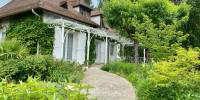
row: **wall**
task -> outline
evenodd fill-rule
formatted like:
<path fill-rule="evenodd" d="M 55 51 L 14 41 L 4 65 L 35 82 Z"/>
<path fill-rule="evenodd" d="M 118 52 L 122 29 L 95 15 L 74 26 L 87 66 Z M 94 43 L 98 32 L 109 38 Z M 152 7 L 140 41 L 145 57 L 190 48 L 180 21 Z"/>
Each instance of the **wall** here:
<path fill-rule="evenodd" d="M 68 32 L 73 34 L 73 49 L 72 60 L 73 60 L 81 64 L 83 64 L 85 60 L 85 54 L 86 34 L 84 33 L 80 33 L 69 31 L 71 32 Z M 53 56 L 58 59 L 62 59 L 61 56 L 62 55 L 64 54 L 61 54 L 62 44 L 61 29 L 60 27 L 56 27 L 55 30 L 55 37 L 54 35 L 55 39 L 54 44 Z M 80 24 L 88 26 L 90 26 L 86 24 L 78 21 L 73 20 L 68 18 L 51 12 L 44 10 L 44 22 L 48 22 L 50 20 L 59 19 L 63 18 L 63 19 L 75 22 L 79 24 Z M 65 32 L 67 31 L 66 29 Z M 66 57 L 66 52 L 65 55 Z M 66 45 L 65 47 L 67 47 Z"/>
<path fill-rule="evenodd" d="M 67 17 L 59 15 L 55 13 L 53 13 L 49 11 L 43 10 L 44 14 L 43 12 L 44 15 L 42 16 L 44 17 L 43 20 L 45 23 L 49 21 L 50 20 L 57 19 L 61 19 L 61 18 L 66 20 L 71 21 L 82 25 L 91 26 L 89 25 L 76 20 L 71 19 Z"/>
<path fill-rule="evenodd" d="M 74 9 L 78 12 L 80 12 L 80 7 L 74 7 Z"/>
<path fill-rule="evenodd" d="M 101 25 L 101 21 L 100 16 L 95 16 L 91 17 L 91 20 L 98 24 L 99 25 Z"/>

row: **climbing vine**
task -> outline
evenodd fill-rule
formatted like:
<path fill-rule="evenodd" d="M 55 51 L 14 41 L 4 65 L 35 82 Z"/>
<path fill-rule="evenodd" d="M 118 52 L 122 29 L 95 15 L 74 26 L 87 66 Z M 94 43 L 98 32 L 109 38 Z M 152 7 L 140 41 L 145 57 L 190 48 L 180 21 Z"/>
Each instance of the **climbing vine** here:
<path fill-rule="evenodd" d="M 2 20 L 0 18 L 0 30 L 2 27 Z"/>
<path fill-rule="evenodd" d="M 89 65 L 93 64 L 95 61 L 96 56 L 95 55 L 95 48 L 96 50 L 95 42 L 95 38 L 92 38 L 90 44 L 89 57 Z M 85 61 L 86 64 L 87 60 L 87 40 L 88 38 L 86 40 L 85 55 L 86 53 L 85 58 L 86 63 Z M 86 33 L 86 37 L 88 37 L 88 33 L 87 35 Z M 93 35 L 90 36 L 90 37 L 91 38 Z"/>
<path fill-rule="evenodd" d="M 42 17 L 39 17 L 35 15 L 31 12 L 29 12 L 13 16 L 10 19 L 10 23 L 6 32 L 6 39 L 15 38 L 16 38 L 22 42 L 20 43 L 26 44 L 29 49 L 31 54 L 35 54 L 37 51 L 37 47 L 39 43 L 40 53 L 43 54 L 52 54 L 53 49 L 54 35 L 54 29 L 49 29 L 47 24 L 45 23 L 43 23 L 43 15 L 42 11 L 38 10 L 39 11 L 35 11 Z"/>

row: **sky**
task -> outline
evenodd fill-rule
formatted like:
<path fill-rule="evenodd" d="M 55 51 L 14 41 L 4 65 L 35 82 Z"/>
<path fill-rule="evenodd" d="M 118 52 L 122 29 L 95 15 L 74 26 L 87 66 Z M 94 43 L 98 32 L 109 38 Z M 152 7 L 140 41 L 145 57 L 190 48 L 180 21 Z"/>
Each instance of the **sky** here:
<path fill-rule="evenodd" d="M 6 4 L 12 0 L 0 0 L 0 7 L 4 6 Z"/>
<path fill-rule="evenodd" d="M 0 7 L 4 6 L 6 4 L 12 0 L 0 0 Z M 92 4 L 96 7 L 98 4 L 98 0 L 92 0 Z"/>
<path fill-rule="evenodd" d="M 98 4 L 98 0 L 92 0 L 92 3 L 96 8 Z"/>

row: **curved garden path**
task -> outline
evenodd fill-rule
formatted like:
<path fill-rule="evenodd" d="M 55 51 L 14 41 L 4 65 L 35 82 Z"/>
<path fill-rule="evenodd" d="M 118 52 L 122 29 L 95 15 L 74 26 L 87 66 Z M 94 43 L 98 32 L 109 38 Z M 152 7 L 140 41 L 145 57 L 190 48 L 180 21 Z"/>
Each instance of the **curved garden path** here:
<path fill-rule="evenodd" d="M 91 98 L 94 98 L 98 100 L 136 100 L 136 97 L 135 90 L 131 83 L 129 82 L 125 79 L 121 77 L 111 73 L 100 70 L 101 65 L 93 65 L 92 67 L 85 72 L 85 75 L 83 79 L 83 85 L 87 85 L 88 83 L 95 88 L 91 89 L 89 89 L 89 91 L 91 94 L 91 95 L 87 97 Z"/>

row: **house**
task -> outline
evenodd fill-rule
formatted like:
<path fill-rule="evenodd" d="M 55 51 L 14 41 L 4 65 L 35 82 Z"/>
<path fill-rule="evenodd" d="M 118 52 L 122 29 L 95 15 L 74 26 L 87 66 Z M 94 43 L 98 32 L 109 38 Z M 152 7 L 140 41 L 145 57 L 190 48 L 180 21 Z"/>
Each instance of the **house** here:
<path fill-rule="evenodd" d="M 53 52 L 53 56 L 58 59 L 72 60 L 84 65 L 84 62 L 89 60 L 90 48 L 91 39 L 95 38 L 95 52 L 91 52 L 95 54 L 95 63 L 105 63 L 108 61 L 112 61 L 116 59 L 120 59 L 119 53 L 121 44 L 132 43 L 127 39 L 122 37 L 118 34 L 113 31 L 103 20 L 103 15 L 100 10 L 94 10 L 87 5 L 83 0 L 13 0 L 1 8 L 0 9 L 0 18 L 2 21 L 0 32 L 0 39 L 4 39 L 7 35 L 5 33 L 9 25 L 9 20 L 10 16 L 16 15 L 18 14 L 22 14 L 26 12 L 30 12 L 37 16 L 42 17 L 36 12 L 41 9 L 43 13 L 43 22 L 48 24 L 50 28 L 54 28 L 55 30 L 54 38 L 55 38 L 53 46 L 54 47 Z M 96 37 L 100 37 L 102 39 L 96 39 Z"/>

